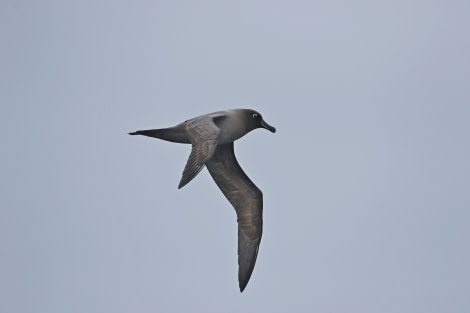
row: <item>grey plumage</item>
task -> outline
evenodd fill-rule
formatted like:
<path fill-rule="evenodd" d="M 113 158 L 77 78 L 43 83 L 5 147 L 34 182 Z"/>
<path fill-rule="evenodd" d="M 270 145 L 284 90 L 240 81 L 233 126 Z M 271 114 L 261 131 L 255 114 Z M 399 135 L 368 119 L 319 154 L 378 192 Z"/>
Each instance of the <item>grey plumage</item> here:
<path fill-rule="evenodd" d="M 264 128 L 274 133 L 276 129 L 264 121 L 260 113 L 247 109 L 236 109 L 232 110 L 221 111 L 203 115 L 189 120 L 170 128 L 136 131 L 129 135 L 142 135 L 179 143 L 192 143 L 191 152 L 181 178 L 178 189 L 189 183 L 206 165 L 211 176 L 225 196 L 235 209 L 237 214 L 238 230 L 238 247 L 239 285 L 240 291 L 244 290 L 251 276 L 255 265 L 262 233 L 262 220 L 263 200 L 261 191 L 248 177 L 241 168 L 236 159 L 234 152 L 234 146 L 233 142 L 256 128 Z"/>

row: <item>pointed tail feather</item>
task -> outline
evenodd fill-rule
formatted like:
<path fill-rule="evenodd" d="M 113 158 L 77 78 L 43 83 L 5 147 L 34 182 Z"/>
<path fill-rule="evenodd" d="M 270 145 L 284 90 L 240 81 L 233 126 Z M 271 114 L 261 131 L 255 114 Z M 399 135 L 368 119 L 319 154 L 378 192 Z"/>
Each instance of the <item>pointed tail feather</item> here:
<path fill-rule="evenodd" d="M 129 133 L 129 135 L 142 135 L 146 136 L 160 139 L 172 142 L 181 143 L 185 143 L 189 144 L 190 140 L 186 132 L 184 123 L 183 123 L 176 126 L 168 128 L 156 129 L 144 130 L 140 130 L 133 132 Z"/>

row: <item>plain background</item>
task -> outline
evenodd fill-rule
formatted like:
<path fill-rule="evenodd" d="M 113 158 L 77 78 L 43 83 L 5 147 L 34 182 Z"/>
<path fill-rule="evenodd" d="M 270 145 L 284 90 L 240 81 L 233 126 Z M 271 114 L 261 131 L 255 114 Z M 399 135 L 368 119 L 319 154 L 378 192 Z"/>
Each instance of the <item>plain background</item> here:
<path fill-rule="evenodd" d="M 48 312 L 332 312 L 461 313 L 470 311 L 470 190 L 470 3 L 466 1 L 25 1 L 2 0 L 0 6 L 0 311 L 5 313 Z M 244 294 L 239 294 L 237 278 L 237 230 L 235 212 L 205 170 L 183 190 L 176 189 L 191 147 L 148 138 L 127 136 L 130 131 L 171 126 L 201 114 L 237 107 L 258 109 L 278 133 L 256 130 L 235 143 L 238 162 L 264 193 L 264 233 L 256 268 Z"/>

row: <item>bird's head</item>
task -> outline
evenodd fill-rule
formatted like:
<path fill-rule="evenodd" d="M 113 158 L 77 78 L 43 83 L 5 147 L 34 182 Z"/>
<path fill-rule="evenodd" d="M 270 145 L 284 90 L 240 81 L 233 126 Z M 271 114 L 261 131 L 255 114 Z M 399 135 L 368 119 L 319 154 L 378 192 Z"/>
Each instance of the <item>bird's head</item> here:
<path fill-rule="evenodd" d="M 265 121 L 260 113 L 254 110 L 249 110 L 247 109 L 242 111 L 245 116 L 246 117 L 244 119 L 249 126 L 250 130 L 252 130 L 258 128 L 264 128 L 268 130 L 273 133 L 277 132 L 276 131 L 276 128 L 270 125 Z"/>

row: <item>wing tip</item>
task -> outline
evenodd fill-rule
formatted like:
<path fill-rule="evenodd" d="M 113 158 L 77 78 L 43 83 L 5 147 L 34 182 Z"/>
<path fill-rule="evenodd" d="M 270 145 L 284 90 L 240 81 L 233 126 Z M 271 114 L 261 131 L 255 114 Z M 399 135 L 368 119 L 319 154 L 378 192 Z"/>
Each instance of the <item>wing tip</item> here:
<path fill-rule="evenodd" d="M 249 282 L 252 275 L 252 274 L 254 267 L 254 263 L 253 266 L 248 272 L 249 273 L 245 273 L 242 275 L 241 276 L 239 271 L 239 288 L 241 293 L 244 291 Z"/>
<path fill-rule="evenodd" d="M 178 189 L 180 189 L 184 187 L 188 182 L 184 182 L 184 184 L 182 179 L 178 185 Z"/>
<path fill-rule="evenodd" d="M 190 158 L 183 172 L 182 177 L 178 186 L 178 189 L 180 189 L 193 180 L 201 171 L 205 166 L 205 164 L 204 163 L 200 164 L 191 164 L 191 155 Z"/>
<path fill-rule="evenodd" d="M 238 276 L 240 292 L 244 291 L 252 276 L 256 262 L 258 254 L 261 237 L 254 240 L 249 240 L 247 248 L 249 248 L 243 252 L 245 253 L 240 254 L 240 241 L 239 244 L 239 271 Z M 239 234 L 239 240 L 241 236 L 245 237 L 243 234 Z M 240 259 L 244 259 L 243 261 Z"/>
<path fill-rule="evenodd" d="M 246 287 L 248 282 L 239 282 L 239 285 L 240 293 L 244 293 L 242 292 L 244 291 Z"/>

